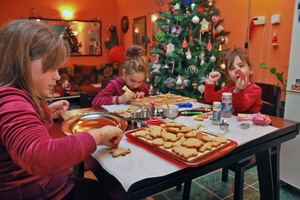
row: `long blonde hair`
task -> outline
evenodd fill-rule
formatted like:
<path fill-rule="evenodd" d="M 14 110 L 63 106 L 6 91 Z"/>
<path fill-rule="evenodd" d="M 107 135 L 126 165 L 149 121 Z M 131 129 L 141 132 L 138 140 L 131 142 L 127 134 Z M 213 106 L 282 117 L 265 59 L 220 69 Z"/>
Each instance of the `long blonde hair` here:
<path fill-rule="evenodd" d="M 11 86 L 25 91 L 34 101 L 38 113 L 45 119 L 45 115 L 40 105 L 41 101 L 45 103 L 46 97 L 40 95 L 34 87 L 31 75 L 31 70 L 30 66 L 31 62 L 38 59 L 42 59 L 42 70 L 45 72 L 51 69 L 58 69 L 63 64 L 64 64 L 69 56 L 70 50 L 68 44 L 64 41 L 54 32 L 51 29 L 48 25 L 28 20 L 16 20 L 9 23 L 0 29 L 0 87 L 4 87 Z"/>

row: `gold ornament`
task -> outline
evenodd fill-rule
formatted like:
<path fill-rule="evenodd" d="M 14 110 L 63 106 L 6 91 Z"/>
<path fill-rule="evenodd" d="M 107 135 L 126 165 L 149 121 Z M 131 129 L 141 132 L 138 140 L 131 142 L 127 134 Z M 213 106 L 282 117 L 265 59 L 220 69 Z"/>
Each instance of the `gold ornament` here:
<path fill-rule="evenodd" d="M 198 85 L 195 81 L 193 84 L 192 82 L 193 89 L 197 89 Z"/>

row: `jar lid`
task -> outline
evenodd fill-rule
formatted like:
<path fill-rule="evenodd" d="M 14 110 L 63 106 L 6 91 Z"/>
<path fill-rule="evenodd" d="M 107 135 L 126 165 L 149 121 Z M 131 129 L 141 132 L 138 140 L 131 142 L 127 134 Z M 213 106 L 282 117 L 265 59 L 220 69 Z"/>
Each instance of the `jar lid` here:
<path fill-rule="evenodd" d="M 221 104 L 221 102 L 213 102 L 213 106 L 220 106 Z"/>
<path fill-rule="evenodd" d="M 232 96 L 232 93 L 226 92 L 221 94 L 223 95 L 221 96 Z"/>

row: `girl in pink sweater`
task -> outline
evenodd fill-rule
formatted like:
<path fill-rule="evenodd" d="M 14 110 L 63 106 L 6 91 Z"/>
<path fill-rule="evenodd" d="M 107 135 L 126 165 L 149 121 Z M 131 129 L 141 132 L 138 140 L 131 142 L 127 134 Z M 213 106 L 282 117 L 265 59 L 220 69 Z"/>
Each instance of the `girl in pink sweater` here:
<path fill-rule="evenodd" d="M 69 105 L 67 101 L 56 102 L 47 106 L 46 99 L 60 77 L 57 70 L 67 59 L 70 46 L 48 27 L 44 24 L 28 20 L 14 20 L 0 29 L 0 130 L 0 199 L 18 200 L 33 199 L 37 200 L 50 199 L 110 199 L 107 194 L 108 191 L 101 186 L 98 181 L 85 178 L 69 176 L 69 169 L 78 164 L 86 157 L 96 150 L 97 145 L 105 145 L 117 148 L 123 134 L 119 128 L 111 126 L 105 126 L 99 129 L 94 129 L 74 135 L 56 139 L 51 138 L 49 131 L 52 124 L 52 119 L 64 115 Z"/>
<path fill-rule="evenodd" d="M 225 59 L 225 66 L 226 64 L 225 74 L 230 82 L 227 86 L 223 88 L 218 91 L 215 91 L 216 82 L 218 81 L 222 74 L 218 72 L 211 72 L 208 77 L 205 83 L 205 88 L 204 97 L 206 102 L 211 103 L 215 101 L 221 101 L 222 93 L 224 92 L 228 92 L 232 93 L 232 105 L 235 112 L 242 113 L 240 112 L 249 113 L 256 113 L 260 111 L 262 106 L 262 99 L 261 101 L 262 92 L 261 88 L 257 85 L 251 81 L 251 76 L 253 72 L 253 68 L 251 64 L 248 56 L 245 51 L 241 48 L 237 48 L 230 53 Z M 238 67 L 243 72 L 244 73 L 240 74 L 236 71 Z"/>
<path fill-rule="evenodd" d="M 126 50 L 125 55 L 126 61 L 124 64 L 124 69 L 122 70 L 123 76 L 117 78 L 110 81 L 108 85 L 99 93 L 94 97 L 92 104 L 93 108 L 102 109 L 101 105 L 121 104 L 126 102 L 135 98 L 141 98 L 149 96 L 149 90 L 148 85 L 144 82 L 149 72 L 149 62 L 147 58 L 143 56 L 144 50 L 141 46 L 136 45 L 132 45 Z M 122 90 L 123 86 L 127 86 L 132 92 Z"/>

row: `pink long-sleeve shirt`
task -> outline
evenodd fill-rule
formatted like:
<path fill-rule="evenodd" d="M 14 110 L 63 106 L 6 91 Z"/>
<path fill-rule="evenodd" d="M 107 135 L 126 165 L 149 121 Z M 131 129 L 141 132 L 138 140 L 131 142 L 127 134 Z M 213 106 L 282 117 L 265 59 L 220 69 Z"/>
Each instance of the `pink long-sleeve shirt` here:
<path fill-rule="evenodd" d="M 104 109 L 100 106 L 105 105 L 119 104 L 119 97 L 125 93 L 126 92 L 121 89 L 126 85 L 126 83 L 123 76 L 122 77 L 118 77 L 110 81 L 108 85 L 100 92 L 94 97 L 92 104 L 93 107 L 97 109 Z M 147 84 L 146 83 L 142 83 L 139 87 L 132 90 L 134 93 L 139 92 L 143 92 L 145 93 L 145 97 L 149 96 L 149 89 Z M 116 95 L 116 101 L 114 104 L 113 100 L 113 97 L 115 97 Z"/>
<path fill-rule="evenodd" d="M 73 166 L 81 162 L 87 156 L 96 150 L 96 143 L 92 136 L 86 132 L 71 136 L 67 136 L 57 139 L 52 139 L 49 134 L 50 123 L 44 122 L 34 108 L 34 104 L 30 97 L 21 90 L 10 87 L 0 88 L 0 199 L 16 199 L 20 200 L 25 199 L 60 199 L 66 195 L 72 188 L 73 184 L 68 178 L 68 170 Z M 51 120 L 51 114 L 46 106 L 42 104 L 47 117 Z"/>
<path fill-rule="evenodd" d="M 233 92 L 233 91 L 236 87 L 234 83 L 230 83 L 225 87 L 217 91 L 213 91 L 215 90 L 215 84 L 211 84 L 207 82 L 205 84 L 205 88 L 204 97 L 206 102 L 211 103 L 215 101 L 221 101 L 222 93 L 227 92 L 233 93 L 232 94 L 232 104 L 234 111 L 238 112 L 239 113 L 255 113 L 260 112 L 262 106 L 262 102 L 261 98 L 262 94 L 262 91 L 260 87 L 254 83 L 249 84 L 243 91 L 237 92 Z"/>

